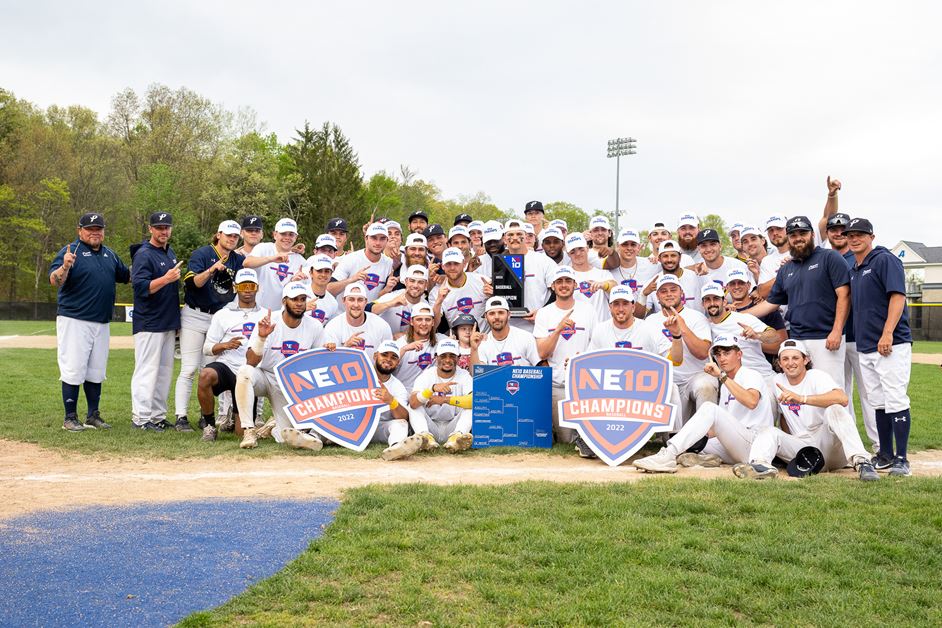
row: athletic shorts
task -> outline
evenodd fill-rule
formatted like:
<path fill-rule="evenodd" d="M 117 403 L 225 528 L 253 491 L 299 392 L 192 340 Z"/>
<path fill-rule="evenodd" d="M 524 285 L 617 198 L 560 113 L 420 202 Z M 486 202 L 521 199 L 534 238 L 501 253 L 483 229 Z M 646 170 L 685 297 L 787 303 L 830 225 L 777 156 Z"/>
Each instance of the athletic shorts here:
<path fill-rule="evenodd" d="M 226 364 L 216 361 L 206 364 L 206 367 L 215 371 L 218 376 L 218 382 L 213 386 L 212 391 L 214 395 L 218 397 L 221 393 L 228 391 L 234 395 L 235 394 L 236 376 Z"/>

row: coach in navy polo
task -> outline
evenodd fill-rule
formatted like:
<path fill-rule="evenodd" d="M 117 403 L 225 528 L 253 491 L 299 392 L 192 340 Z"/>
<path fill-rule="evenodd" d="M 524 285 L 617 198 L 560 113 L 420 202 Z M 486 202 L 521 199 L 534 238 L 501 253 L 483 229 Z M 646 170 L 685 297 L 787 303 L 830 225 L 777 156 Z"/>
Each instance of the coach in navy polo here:
<path fill-rule="evenodd" d="M 130 271 L 114 251 L 103 245 L 105 224 L 103 216 L 97 213 L 88 213 L 79 218 L 77 239 L 58 252 L 50 267 L 49 283 L 59 288 L 57 298 L 58 304 L 56 324 L 58 361 L 65 414 L 63 429 L 70 431 L 79 431 L 90 428 L 109 429 L 110 425 L 100 418 L 99 405 L 109 352 L 110 326 L 116 295 L 116 283 L 129 283 Z M 77 404 L 80 384 L 84 388 L 88 409 L 85 424 L 80 423 L 77 416 Z"/>
<path fill-rule="evenodd" d="M 804 342 L 815 368 L 826 371 L 836 382 L 844 382 L 845 344 L 843 330 L 850 306 L 850 280 L 847 264 L 838 252 L 815 245 L 813 227 L 806 216 L 797 216 L 787 220 L 786 229 L 791 259 L 779 269 L 766 302 L 760 303 L 746 311 L 757 316 L 764 316 L 781 305 L 789 306 L 784 319 L 790 324 L 790 337 Z"/>
<path fill-rule="evenodd" d="M 165 212 L 156 212 L 150 216 L 149 229 L 151 237 L 139 247 L 132 258 L 131 279 L 134 295 L 134 305 L 132 326 L 135 352 L 135 366 L 131 382 L 132 404 L 132 428 L 161 432 L 172 426 L 166 421 L 167 401 L 173 369 L 173 358 L 176 332 L 180 327 L 180 302 L 179 293 L 180 265 L 169 243 L 172 232 L 172 216 Z"/>
<path fill-rule="evenodd" d="M 852 298 L 854 311 L 854 332 L 866 396 L 874 408 L 880 451 L 874 459 L 874 465 L 878 470 L 889 469 L 890 475 L 906 477 L 911 474 L 906 455 L 911 422 L 910 402 L 908 392 L 911 367 L 912 336 L 908 321 L 908 308 L 905 298 L 905 274 L 901 260 L 883 246 L 873 247 L 873 225 L 866 218 L 853 218 L 844 230 L 856 263 L 851 271 Z"/>

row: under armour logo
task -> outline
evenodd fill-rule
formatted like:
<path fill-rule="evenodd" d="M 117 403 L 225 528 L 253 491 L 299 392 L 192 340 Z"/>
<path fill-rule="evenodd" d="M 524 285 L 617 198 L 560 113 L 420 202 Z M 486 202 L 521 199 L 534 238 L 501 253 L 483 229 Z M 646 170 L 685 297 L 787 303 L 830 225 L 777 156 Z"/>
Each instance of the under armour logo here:
<path fill-rule="evenodd" d="M 905 415 L 901 415 L 893 418 L 894 422 L 905 422 L 907 421 L 907 417 Z"/>

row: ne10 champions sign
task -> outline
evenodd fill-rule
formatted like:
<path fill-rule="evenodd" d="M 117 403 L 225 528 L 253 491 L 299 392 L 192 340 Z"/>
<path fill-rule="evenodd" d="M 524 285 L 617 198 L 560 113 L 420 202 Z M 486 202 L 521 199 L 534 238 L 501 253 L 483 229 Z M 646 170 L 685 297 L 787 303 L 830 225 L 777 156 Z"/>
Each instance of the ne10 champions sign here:
<path fill-rule="evenodd" d="M 631 349 L 605 349 L 578 355 L 569 361 L 565 397 L 558 405 L 560 425 L 577 431 L 582 438 L 601 459 L 611 466 L 616 466 L 626 460 L 645 444 L 654 433 L 667 431 L 672 427 L 676 405 L 669 403 L 672 386 L 672 370 L 670 361 L 660 356 Z"/>

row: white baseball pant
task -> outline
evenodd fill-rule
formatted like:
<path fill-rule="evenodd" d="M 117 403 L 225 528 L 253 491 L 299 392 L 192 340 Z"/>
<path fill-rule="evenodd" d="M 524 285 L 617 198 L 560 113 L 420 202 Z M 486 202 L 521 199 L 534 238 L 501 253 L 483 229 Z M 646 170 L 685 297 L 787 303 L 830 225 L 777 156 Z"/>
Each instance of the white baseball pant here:
<path fill-rule="evenodd" d="M 868 399 L 863 381 L 862 370 L 855 342 L 846 342 L 846 348 L 844 370 L 844 389 L 848 397 L 848 412 L 852 418 L 856 418 L 853 396 L 853 385 L 856 380 L 862 416 L 866 432 L 871 443 L 878 443 L 878 437 L 874 410 Z"/>
<path fill-rule="evenodd" d="M 383 443 L 392 446 L 402 441 L 408 436 L 409 424 L 408 420 L 392 419 L 380 421 L 370 443 Z"/>
<path fill-rule="evenodd" d="M 439 444 L 444 444 L 451 435 L 457 432 L 471 433 L 473 416 L 471 409 L 462 409 L 454 418 L 447 420 L 437 420 L 429 417 L 424 407 L 411 410 L 410 415 L 413 428 L 416 433 L 429 432 Z"/>
<path fill-rule="evenodd" d="M 757 432 L 745 426 L 731 414 L 713 402 L 706 402 L 667 443 L 667 448 L 675 457 L 685 452 L 712 431 L 715 437 L 709 439 L 702 453 L 712 453 L 718 455 L 727 465 L 748 460 L 750 449 Z"/>
<path fill-rule="evenodd" d="M 148 422 L 157 422 L 166 419 L 167 404 L 172 374 L 176 332 L 172 330 L 164 332 L 138 332 L 133 335 L 135 356 L 135 365 L 131 380 L 132 420 L 135 425 L 142 425 Z"/>
<path fill-rule="evenodd" d="M 193 382 L 199 370 L 211 359 L 203 354 L 203 344 L 212 319 L 212 315 L 194 309 L 189 306 L 184 306 L 181 311 L 180 347 L 181 355 L 181 368 L 176 381 L 175 392 L 175 416 L 180 417 L 187 416 L 189 403 L 193 386 Z"/>
<path fill-rule="evenodd" d="M 749 453 L 749 461 L 769 465 L 775 456 L 787 462 L 792 460 L 800 449 L 810 446 L 815 447 L 823 453 L 826 470 L 839 469 L 857 462 L 869 461 L 870 457 L 863 445 L 854 420 L 843 406 L 833 405 L 827 408 L 825 414 L 827 423 L 816 426 L 813 430 L 797 436 L 788 434 L 777 428 L 772 427 L 761 430 L 755 438 Z"/>
<path fill-rule="evenodd" d="M 808 350 L 812 362 L 813 368 L 825 371 L 833 378 L 836 384 L 841 385 L 844 383 L 844 366 L 846 350 L 846 342 L 842 336 L 840 347 L 836 350 L 832 351 L 826 348 L 826 339 L 821 339 L 801 340 Z"/>
<path fill-rule="evenodd" d="M 891 355 L 883 356 L 876 352 L 859 354 L 859 359 L 863 384 L 869 401 L 874 409 L 882 409 L 889 413 L 898 412 L 910 408 L 910 400 L 908 396 L 908 388 L 911 374 L 912 346 L 908 343 L 893 345 Z"/>
<path fill-rule="evenodd" d="M 679 429 L 693 414 L 707 402 L 717 403 L 720 385 L 718 379 L 704 372 L 700 372 L 693 375 L 681 382 L 677 382 L 681 407 L 680 422 L 675 422 L 675 427 Z"/>
<path fill-rule="evenodd" d="M 60 372 L 60 380 L 70 385 L 80 385 L 85 382 L 100 383 L 106 379 L 106 368 L 109 354 L 110 324 L 86 321 L 58 315 L 56 319 L 57 343 L 57 359 Z"/>

